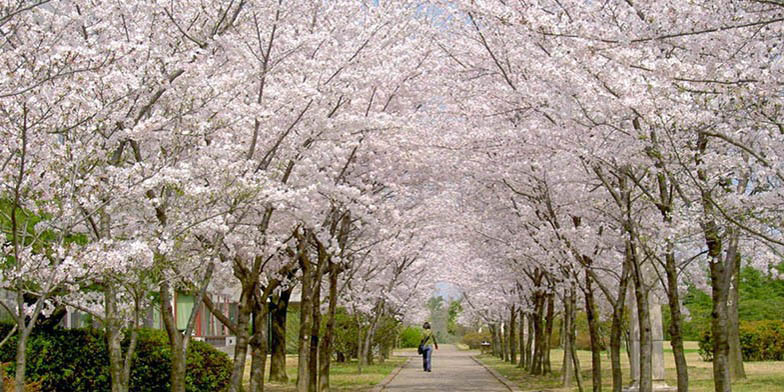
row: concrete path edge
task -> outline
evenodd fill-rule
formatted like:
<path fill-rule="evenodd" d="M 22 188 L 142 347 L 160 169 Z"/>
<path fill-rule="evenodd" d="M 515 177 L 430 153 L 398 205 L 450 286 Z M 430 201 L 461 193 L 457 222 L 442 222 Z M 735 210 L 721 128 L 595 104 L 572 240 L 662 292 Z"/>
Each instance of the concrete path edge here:
<path fill-rule="evenodd" d="M 378 384 L 374 386 L 371 392 L 380 392 L 396 377 L 407 364 L 411 359 L 411 357 L 409 357 L 399 365 L 384 379 Z"/>
<path fill-rule="evenodd" d="M 471 359 L 488 371 L 490 373 L 500 382 L 510 390 L 510 392 L 521 392 L 521 390 L 513 383 L 495 370 L 488 366 L 487 366 L 481 361 L 472 355 Z"/>

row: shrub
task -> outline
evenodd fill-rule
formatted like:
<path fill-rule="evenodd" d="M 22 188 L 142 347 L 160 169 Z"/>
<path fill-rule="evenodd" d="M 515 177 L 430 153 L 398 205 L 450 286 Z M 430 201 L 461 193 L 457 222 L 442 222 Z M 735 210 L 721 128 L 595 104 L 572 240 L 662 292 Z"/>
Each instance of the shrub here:
<path fill-rule="evenodd" d="M 36 331 L 29 339 L 27 353 L 27 377 L 29 381 L 40 383 L 41 391 L 71 391 L 75 392 L 109 391 L 111 383 L 107 348 L 103 332 L 84 329 L 54 329 L 49 331 Z M 131 391 L 168 391 L 171 365 L 171 353 L 165 333 L 159 330 L 142 330 L 139 335 L 131 373 Z M 186 374 L 186 390 L 190 392 L 203 392 L 224 390 L 228 386 L 231 370 L 231 363 L 226 355 L 205 343 L 192 341 L 189 345 Z M 0 361 L 11 363 L 6 370 L 9 374 L 13 374 L 16 342 L 15 336 L 0 349 Z M 4 326 L 0 326 L 0 333 L 7 330 Z"/>
<path fill-rule="evenodd" d="M 761 321 L 741 321 L 739 331 L 742 356 L 744 361 L 757 361 L 774 360 L 779 361 L 784 360 L 784 321 L 776 320 L 763 320 Z M 713 350 L 711 333 L 710 328 L 703 333 L 699 343 L 699 354 L 704 361 L 711 361 L 713 358 Z"/>
<path fill-rule="evenodd" d="M 418 327 L 412 326 L 408 326 L 400 333 L 400 348 L 407 348 L 418 347 L 419 343 L 423 337 L 423 331 Z"/>
<path fill-rule="evenodd" d="M 464 335 L 460 341 L 464 344 L 468 345 L 470 349 L 477 349 L 481 348 L 481 343 L 484 341 L 491 342 L 491 337 L 490 333 L 486 332 L 471 332 Z"/>

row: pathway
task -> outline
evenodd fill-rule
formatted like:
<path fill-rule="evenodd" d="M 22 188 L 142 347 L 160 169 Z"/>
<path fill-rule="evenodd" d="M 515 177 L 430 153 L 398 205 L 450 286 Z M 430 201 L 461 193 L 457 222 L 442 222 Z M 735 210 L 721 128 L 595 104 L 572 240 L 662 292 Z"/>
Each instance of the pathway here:
<path fill-rule="evenodd" d="M 509 392 L 508 388 L 496 379 L 490 372 L 474 361 L 471 357 L 471 352 L 459 351 L 452 345 L 441 345 L 439 350 L 434 351 L 432 359 L 432 372 L 428 373 L 423 371 L 422 358 L 414 352 L 406 355 L 413 356 L 402 369 L 382 391 L 435 391 L 458 392 Z"/>

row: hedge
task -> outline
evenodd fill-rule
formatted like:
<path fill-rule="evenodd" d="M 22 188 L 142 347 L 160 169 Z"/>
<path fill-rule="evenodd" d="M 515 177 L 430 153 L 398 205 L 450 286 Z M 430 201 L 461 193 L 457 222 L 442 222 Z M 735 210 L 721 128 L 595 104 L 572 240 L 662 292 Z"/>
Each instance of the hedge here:
<path fill-rule="evenodd" d="M 78 392 L 111 391 L 111 383 L 107 345 L 102 332 L 88 329 L 58 329 L 36 332 L 28 339 L 27 356 L 27 382 L 40 382 L 42 391 L 69 391 Z M 145 329 L 140 332 L 132 368 L 130 390 L 134 392 L 170 391 L 171 353 L 166 335 L 162 330 Z M 227 389 L 231 372 L 231 362 L 227 355 L 202 342 L 192 341 L 187 352 L 186 391 L 191 392 L 204 392 L 221 391 Z M 0 350 L 0 361 L 6 365 L 6 373 L 12 376 L 15 366 L 16 340 L 14 336 Z M 12 328 L 7 324 L 0 324 L 0 335 L 4 336 Z"/>
<path fill-rule="evenodd" d="M 482 341 L 490 342 L 492 337 L 489 332 L 471 332 L 463 335 L 461 341 L 463 344 L 468 345 L 470 349 L 480 349 Z"/>
<path fill-rule="evenodd" d="M 400 334 L 399 344 L 401 348 L 410 348 L 417 347 L 424 336 L 422 331 L 419 327 L 411 326 L 407 326 Z"/>
<path fill-rule="evenodd" d="M 744 361 L 765 361 L 769 360 L 778 361 L 784 360 L 784 321 L 778 320 L 764 320 L 760 321 L 740 321 L 739 331 L 742 355 Z M 710 328 L 703 333 L 699 343 L 699 353 L 703 360 L 707 361 L 711 361 L 713 357 L 713 349 Z"/>

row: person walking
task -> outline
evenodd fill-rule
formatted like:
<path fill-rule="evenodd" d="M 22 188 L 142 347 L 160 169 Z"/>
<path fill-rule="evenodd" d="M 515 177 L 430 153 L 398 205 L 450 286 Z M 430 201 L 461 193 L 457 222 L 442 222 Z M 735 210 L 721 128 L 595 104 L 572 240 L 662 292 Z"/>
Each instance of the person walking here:
<path fill-rule="evenodd" d="M 438 347 L 435 335 L 433 333 L 429 322 L 425 322 L 423 325 L 424 332 L 424 336 L 421 341 L 420 346 L 422 346 L 423 366 L 425 372 L 432 372 L 431 363 L 432 352 L 433 350 L 433 345 L 437 351 Z"/>

